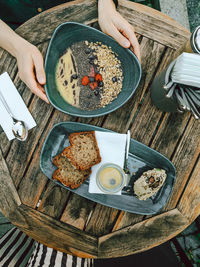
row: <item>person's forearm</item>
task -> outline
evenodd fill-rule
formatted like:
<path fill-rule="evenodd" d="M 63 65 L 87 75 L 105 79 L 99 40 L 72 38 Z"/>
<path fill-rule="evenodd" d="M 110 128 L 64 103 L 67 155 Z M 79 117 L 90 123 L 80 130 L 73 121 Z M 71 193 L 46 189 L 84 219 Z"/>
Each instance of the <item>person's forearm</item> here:
<path fill-rule="evenodd" d="M 21 37 L 17 34 L 5 23 L 1 20 L 0 21 L 0 47 L 1 47 L 6 50 L 12 55 L 15 57 L 16 57 L 19 50 L 20 48 L 21 50 L 20 46 L 21 48 L 23 43 L 23 46 L 26 42 L 26 40 Z"/>
<path fill-rule="evenodd" d="M 98 10 L 99 12 L 103 12 L 105 9 L 105 8 L 109 10 L 109 9 L 113 9 L 115 10 L 116 8 L 114 3 L 113 0 L 98 0 Z"/>

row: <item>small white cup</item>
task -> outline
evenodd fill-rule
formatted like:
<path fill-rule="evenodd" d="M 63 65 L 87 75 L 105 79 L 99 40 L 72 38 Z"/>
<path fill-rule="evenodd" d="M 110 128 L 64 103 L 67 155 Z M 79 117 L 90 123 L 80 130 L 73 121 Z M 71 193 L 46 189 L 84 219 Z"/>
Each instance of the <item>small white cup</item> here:
<path fill-rule="evenodd" d="M 107 164 L 103 164 L 99 169 L 96 176 L 96 181 L 97 185 L 102 192 L 109 194 L 113 194 L 119 192 L 125 186 L 126 178 L 125 173 L 121 167 L 116 164 L 110 163 L 105 163 Z"/>

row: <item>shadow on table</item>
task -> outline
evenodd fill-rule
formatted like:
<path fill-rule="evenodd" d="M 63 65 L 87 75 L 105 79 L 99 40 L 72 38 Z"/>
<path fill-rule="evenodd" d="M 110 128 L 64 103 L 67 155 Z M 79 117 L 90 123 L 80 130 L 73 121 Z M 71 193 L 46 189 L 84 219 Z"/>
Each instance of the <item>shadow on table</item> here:
<path fill-rule="evenodd" d="M 177 258 L 169 242 L 168 242 L 145 252 L 140 253 L 125 257 L 109 259 L 101 259 L 95 260 L 95 262 L 94 267 L 103 267 L 101 266 L 108 267 L 106 266 L 113 267 L 145 267 L 149 266 L 156 267 L 177 267 L 181 266 L 177 259 Z"/>

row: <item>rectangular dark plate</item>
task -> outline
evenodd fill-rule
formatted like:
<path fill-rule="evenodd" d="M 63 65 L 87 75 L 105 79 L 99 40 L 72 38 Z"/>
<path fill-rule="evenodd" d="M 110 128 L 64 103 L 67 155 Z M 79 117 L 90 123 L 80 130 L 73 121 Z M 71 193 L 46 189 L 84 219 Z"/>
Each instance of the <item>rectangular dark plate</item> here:
<path fill-rule="evenodd" d="M 112 132 L 112 131 L 102 128 L 86 124 L 71 122 L 61 122 L 54 126 L 49 133 L 43 145 L 40 157 L 40 165 L 41 169 L 46 176 L 57 184 L 79 195 L 91 200 L 110 207 L 138 214 L 149 215 L 157 213 L 165 206 L 171 194 L 176 176 L 175 167 L 168 159 L 161 154 L 137 141 L 131 139 L 129 152 L 128 165 L 131 175 L 131 179 L 129 185 L 126 189 L 131 189 L 135 180 L 140 177 L 143 172 L 155 168 L 161 168 L 166 170 L 167 176 L 166 180 L 162 188 L 152 197 L 144 201 L 140 200 L 133 194 L 132 190 L 123 190 L 121 195 L 92 194 L 88 192 L 89 178 L 77 189 L 72 189 L 65 186 L 59 182 L 52 179 L 52 175 L 56 168 L 52 162 L 52 160 L 55 156 L 63 151 L 63 149 L 69 145 L 68 135 L 74 132 L 89 131 L 95 130 L 100 131 Z"/>

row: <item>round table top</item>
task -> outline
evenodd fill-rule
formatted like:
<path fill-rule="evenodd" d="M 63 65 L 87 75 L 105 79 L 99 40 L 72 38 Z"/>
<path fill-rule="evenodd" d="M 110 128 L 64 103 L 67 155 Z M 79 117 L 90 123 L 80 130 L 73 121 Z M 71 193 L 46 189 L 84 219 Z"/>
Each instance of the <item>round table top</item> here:
<path fill-rule="evenodd" d="M 61 251 L 82 257 L 104 258 L 124 256 L 149 249 L 170 239 L 187 227 L 200 213 L 200 182 L 199 142 L 200 124 L 187 112 L 183 114 L 175 113 L 166 113 L 157 109 L 151 102 L 149 89 L 153 79 L 158 74 L 180 53 L 183 46 L 190 37 L 190 33 L 177 23 L 162 13 L 145 6 L 124 0 L 120 0 L 118 10 L 135 28 L 141 49 L 142 61 L 142 78 L 139 86 L 132 98 L 119 109 L 106 116 L 95 118 L 78 118 L 63 114 L 33 95 L 19 79 L 16 60 L 5 51 L 0 51 L 1 56 L 0 63 L 1 73 L 7 71 L 14 82 L 37 124 L 35 128 L 30 131 L 26 142 L 20 142 L 16 140 L 9 142 L 4 133 L 0 133 L 0 207 L 2 212 L 11 222 L 37 241 Z M 146 216 L 122 211 L 96 203 L 69 191 L 57 185 L 46 177 L 40 169 L 40 154 L 43 143 L 51 128 L 57 123 L 64 121 L 75 121 L 103 127 L 121 133 L 126 133 L 130 128 L 132 138 L 163 154 L 172 161 L 176 168 L 176 180 L 172 194 L 167 204 L 159 214 Z M 17 33 L 36 45 L 41 51 L 45 55 L 48 44 L 54 29 L 61 23 L 67 21 L 75 21 L 95 27 L 97 20 L 97 11 L 96 0 L 78 0 L 57 7 L 47 11 L 31 19 L 17 29 Z"/>

